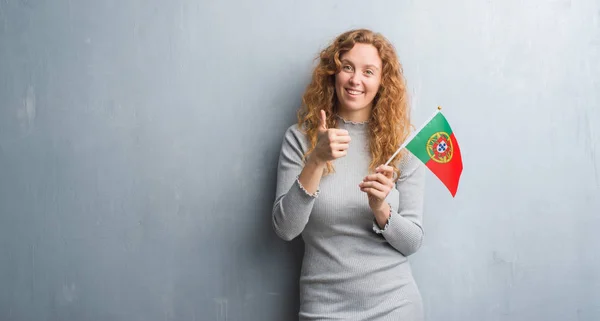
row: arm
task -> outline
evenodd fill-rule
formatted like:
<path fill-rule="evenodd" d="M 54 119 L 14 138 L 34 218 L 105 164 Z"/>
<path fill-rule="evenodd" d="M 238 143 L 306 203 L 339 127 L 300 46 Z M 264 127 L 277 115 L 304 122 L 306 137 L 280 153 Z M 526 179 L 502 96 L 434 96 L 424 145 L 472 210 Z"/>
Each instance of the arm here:
<path fill-rule="evenodd" d="M 325 165 L 309 157 L 305 166 L 302 160 L 304 151 L 307 146 L 307 141 L 301 132 L 294 127 L 290 127 L 285 133 L 278 162 L 276 196 L 272 213 L 272 222 L 275 233 L 284 240 L 289 241 L 300 235 L 307 223 L 315 201 L 319 193 L 318 189 Z"/>
<path fill-rule="evenodd" d="M 390 210 L 389 215 L 389 220 L 380 227 L 376 219 L 373 224 L 373 231 L 384 236 L 388 243 L 405 256 L 413 255 L 421 246 L 424 234 L 422 227 L 422 223 L 424 195 L 425 165 L 417 158 L 410 154 L 406 154 L 407 160 L 402 164 L 400 177 L 396 183 L 396 187 L 399 192 L 399 209 L 385 207 Z"/>

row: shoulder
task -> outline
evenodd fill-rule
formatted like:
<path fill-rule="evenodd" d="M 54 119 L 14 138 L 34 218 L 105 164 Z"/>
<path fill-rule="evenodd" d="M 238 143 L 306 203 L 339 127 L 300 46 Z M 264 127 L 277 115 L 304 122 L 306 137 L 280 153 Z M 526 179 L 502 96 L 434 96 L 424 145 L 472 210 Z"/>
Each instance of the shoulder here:
<path fill-rule="evenodd" d="M 398 167 L 400 174 L 401 178 L 405 178 L 405 177 L 409 176 L 417 170 L 423 167 L 424 165 L 419 158 L 407 150 L 406 149 L 403 151 L 403 155 L 399 162 Z M 407 138 L 407 140 L 412 138 L 415 131 L 413 128 Z"/>
<path fill-rule="evenodd" d="M 308 139 L 305 131 L 304 128 L 295 123 L 295 124 L 290 125 L 285 131 L 284 136 L 286 139 L 291 139 L 304 140 Z"/>
<path fill-rule="evenodd" d="M 308 145 L 308 138 L 304 130 L 297 124 L 291 124 L 285 131 L 283 139 L 283 147 L 291 147 L 298 148 L 304 150 Z"/>
<path fill-rule="evenodd" d="M 425 165 L 415 156 L 411 153 L 406 150 L 398 165 L 398 168 L 400 172 L 400 176 L 396 182 L 398 184 L 412 177 L 412 179 L 423 179 L 425 171 Z"/>
<path fill-rule="evenodd" d="M 305 128 L 301 128 L 297 123 L 293 123 L 295 124 L 292 124 L 286 129 L 285 134 L 286 136 L 290 135 L 297 136 L 305 136 L 304 129 Z"/>
<path fill-rule="evenodd" d="M 405 172 L 416 166 L 420 163 L 420 160 L 411 153 L 407 151 L 405 151 L 402 157 L 399 162 L 398 167 L 398 168 L 401 172 Z"/>

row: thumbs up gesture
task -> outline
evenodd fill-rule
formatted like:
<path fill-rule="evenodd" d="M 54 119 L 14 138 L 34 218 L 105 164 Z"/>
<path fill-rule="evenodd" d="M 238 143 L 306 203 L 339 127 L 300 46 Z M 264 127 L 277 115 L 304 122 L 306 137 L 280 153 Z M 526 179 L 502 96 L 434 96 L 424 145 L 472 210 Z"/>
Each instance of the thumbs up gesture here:
<path fill-rule="evenodd" d="M 331 129 L 327 127 L 326 118 L 326 114 L 324 110 L 321 110 L 321 123 L 318 130 L 318 136 L 317 143 L 313 152 L 314 156 L 316 160 L 323 163 L 343 157 L 347 154 L 347 150 L 351 139 L 347 130 L 333 128 Z"/>

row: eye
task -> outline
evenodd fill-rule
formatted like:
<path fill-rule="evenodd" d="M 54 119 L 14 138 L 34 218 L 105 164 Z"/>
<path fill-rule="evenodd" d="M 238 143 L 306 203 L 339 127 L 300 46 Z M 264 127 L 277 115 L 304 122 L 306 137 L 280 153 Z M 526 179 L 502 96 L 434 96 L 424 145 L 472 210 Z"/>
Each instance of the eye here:
<path fill-rule="evenodd" d="M 366 73 L 369 75 L 374 75 L 374 72 L 373 71 L 369 69 L 370 70 L 366 70 Z"/>
<path fill-rule="evenodd" d="M 351 66 L 349 65 L 344 65 L 343 68 L 343 70 L 347 71 L 351 71 L 353 70 Z"/>

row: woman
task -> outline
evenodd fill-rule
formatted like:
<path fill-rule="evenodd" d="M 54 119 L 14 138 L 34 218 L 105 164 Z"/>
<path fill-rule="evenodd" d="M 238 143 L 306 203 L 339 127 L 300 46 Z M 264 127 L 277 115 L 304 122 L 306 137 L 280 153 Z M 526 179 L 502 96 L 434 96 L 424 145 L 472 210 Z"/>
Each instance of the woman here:
<path fill-rule="evenodd" d="M 298 123 L 288 128 L 285 134 L 279 159 L 276 195 L 272 215 L 274 231 L 284 240 L 291 240 L 302 234 L 305 250 L 300 280 L 300 320 L 423 320 L 422 300 L 407 258 L 420 248 L 423 236 L 422 224 L 424 177 L 424 165 L 410 153 L 399 153 L 388 167 L 384 165 L 410 133 L 409 105 L 402 69 L 393 46 L 382 36 L 369 30 L 360 29 L 346 32 L 337 37 L 329 47 L 322 51 L 311 81 L 303 97 L 303 104 L 298 114 Z"/>

